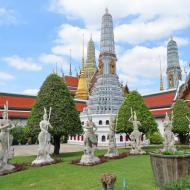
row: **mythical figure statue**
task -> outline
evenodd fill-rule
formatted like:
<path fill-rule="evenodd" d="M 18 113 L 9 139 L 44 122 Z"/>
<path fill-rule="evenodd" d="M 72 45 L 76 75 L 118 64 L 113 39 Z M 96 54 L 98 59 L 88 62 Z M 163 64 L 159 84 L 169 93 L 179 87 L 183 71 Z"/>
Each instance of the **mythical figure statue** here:
<path fill-rule="evenodd" d="M 131 134 L 130 133 L 130 138 L 132 142 L 132 148 L 130 152 L 132 154 L 142 154 L 146 153 L 141 149 L 141 138 L 142 134 L 139 130 L 138 127 L 142 125 L 141 124 L 140 121 L 137 120 L 137 116 L 135 110 L 134 113 L 131 107 L 131 117 L 129 119 L 129 123 L 130 121 L 133 125 L 133 130 Z"/>
<path fill-rule="evenodd" d="M 15 168 L 13 167 L 15 166 L 8 164 L 9 159 L 11 159 L 12 158 L 14 153 L 13 149 L 11 149 L 12 142 L 13 138 L 11 134 L 10 136 L 10 130 L 14 128 L 15 126 L 12 121 L 8 119 L 8 101 L 5 106 L 4 104 L 4 110 L 2 114 L 2 119 L 0 119 L 0 131 L 1 129 L 0 136 L 0 169 L 0 173 L 5 173 L 3 172 L 9 171 Z"/>
<path fill-rule="evenodd" d="M 44 112 L 43 119 L 40 123 L 39 125 L 40 125 L 41 132 L 39 133 L 38 138 L 39 143 L 38 154 L 36 160 L 33 161 L 32 164 L 36 164 L 49 163 L 54 161 L 50 156 L 50 148 L 51 144 L 50 143 L 51 137 L 49 132 L 48 131 L 48 127 L 53 128 L 49 122 L 51 114 L 51 108 L 50 106 L 49 117 L 48 119 L 47 114 L 46 108 L 44 108 Z"/>
<path fill-rule="evenodd" d="M 173 117 L 173 112 L 171 115 L 171 121 L 170 118 L 168 116 L 167 111 L 165 117 L 163 124 L 164 128 L 164 148 L 162 149 L 163 153 L 165 151 L 170 151 L 175 152 L 176 150 L 174 143 L 175 145 L 175 137 L 172 131 L 173 125 L 172 127 Z"/>
<path fill-rule="evenodd" d="M 109 130 L 110 129 L 108 136 L 109 143 L 108 144 L 108 152 L 104 155 L 110 157 L 117 156 L 118 154 L 117 148 L 116 145 L 115 132 L 116 134 L 116 125 L 117 127 L 116 123 L 116 119 L 111 115 L 110 120 Z"/>
<path fill-rule="evenodd" d="M 88 115 L 88 120 L 83 128 L 85 129 L 84 140 L 84 154 L 81 159 L 80 163 L 83 164 L 89 165 L 94 163 L 99 162 L 99 158 L 97 158 L 94 154 L 95 150 L 97 146 L 98 140 L 97 135 L 95 133 L 97 129 L 97 128 L 93 121 L 92 120 L 92 116 L 90 115 Z"/>

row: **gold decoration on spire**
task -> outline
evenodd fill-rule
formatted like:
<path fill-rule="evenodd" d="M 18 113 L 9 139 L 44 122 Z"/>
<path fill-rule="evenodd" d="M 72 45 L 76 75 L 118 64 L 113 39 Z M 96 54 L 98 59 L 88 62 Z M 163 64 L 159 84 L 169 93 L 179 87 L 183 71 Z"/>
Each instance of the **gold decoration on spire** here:
<path fill-rule="evenodd" d="M 84 33 L 83 35 L 83 41 L 82 56 L 82 64 L 81 71 L 79 79 L 78 86 L 76 93 L 76 96 L 74 96 L 78 99 L 87 100 L 88 98 L 88 91 L 87 82 L 85 76 L 84 61 Z"/>
<path fill-rule="evenodd" d="M 159 56 L 160 62 L 160 91 L 163 91 L 164 90 L 163 83 L 162 73 L 161 60 Z"/>

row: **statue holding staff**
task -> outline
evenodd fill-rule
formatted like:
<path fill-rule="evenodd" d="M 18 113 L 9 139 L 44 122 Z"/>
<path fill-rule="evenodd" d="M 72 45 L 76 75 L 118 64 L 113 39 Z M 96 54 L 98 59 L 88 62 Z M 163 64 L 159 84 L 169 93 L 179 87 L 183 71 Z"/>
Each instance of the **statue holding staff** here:
<path fill-rule="evenodd" d="M 50 133 L 48 131 L 49 127 L 52 128 L 53 128 L 50 123 L 49 121 L 51 116 L 51 106 L 49 112 L 49 117 L 47 116 L 47 112 L 45 107 L 44 110 L 43 120 L 39 123 L 41 131 L 38 136 L 39 145 L 37 158 L 31 163 L 34 164 L 49 163 L 54 161 L 50 156 L 50 150 L 51 142 L 50 144 L 51 137 Z"/>
<path fill-rule="evenodd" d="M 132 110 L 132 107 L 131 109 L 131 116 L 128 121 L 132 123 L 133 125 L 133 130 L 131 134 L 130 133 L 130 138 L 132 142 L 132 148 L 130 152 L 130 154 L 142 154 L 146 153 L 141 149 L 141 138 L 142 134 L 139 130 L 138 127 L 142 125 L 141 124 L 140 121 L 137 120 L 137 116 L 135 111 Z"/>
<path fill-rule="evenodd" d="M 0 173 L 4 173 L 5 171 L 9 171 L 15 168 L 13 167 L 15 166 L 8 164 L 9 159 L 11 159 L 12 158 L 14 153 L 13 149 L 11 149 L 12 142 L 13 138 L 11 134 L 10 136 L 10 132 L 15 126 L 12 121 L 8 119 L 8 102 L 6 102 L 6 103 L 4 106 L 4 110 L 2 114 L 2 119 L 0 119 L 0 148 Z"/>

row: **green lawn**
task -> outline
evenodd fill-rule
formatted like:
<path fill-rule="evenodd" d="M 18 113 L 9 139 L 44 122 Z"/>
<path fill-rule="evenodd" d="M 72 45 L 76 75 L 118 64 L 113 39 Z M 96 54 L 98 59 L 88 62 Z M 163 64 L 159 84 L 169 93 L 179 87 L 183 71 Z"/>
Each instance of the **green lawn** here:
<path fill-rule="evenodd" d="M 80 158 L 82 152 L 78 152 L 74 153 L 67 153 L 60 155 L 63 159 L 64 162 L 58 164 L 47 166 L 34 168 L 30 167 L 26 170 L 4 176 L 0 176 L 0 190 L 61 190 L 101 190 L 100 179 L 100 175 L 105 172 L 109 172 L 114 173 L 117 177 L 116 185 L 115 186 L 115 190 L 122 190 L 122 181 L 125 176 L 127 180 L 128 190 L 154 190 L 156 189 L 152 171 L 150 163 L 149 156 L 146 155 L 142 156 L 130 156 L 126 158 L 118 160 L 111 160 L 107 162 L 100 165 L 94 166 L 79 166 L 71 164 L 70 165 L 70 161 L 77 158 Z M 12 162 L 15 163 L 31 162 L 36 156 L 31 156 L 29 157 L 15 157 Z M 103 154 L 105 151 L 102 150 L 97 152 L 99 154 Z"/>

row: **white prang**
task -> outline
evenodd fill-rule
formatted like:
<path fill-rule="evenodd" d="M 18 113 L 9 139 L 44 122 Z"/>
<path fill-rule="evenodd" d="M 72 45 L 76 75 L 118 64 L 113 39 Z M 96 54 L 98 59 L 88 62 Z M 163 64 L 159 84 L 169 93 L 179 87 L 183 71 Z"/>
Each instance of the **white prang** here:
<path fill-rule="evenodd" d="M 2 114 L 2 119 L 0 119 L 0 131 L 1 129 L 0 136 L 0 174 L 3 174 L 8 172 L 14 169 L 16 167 L 12 165 L 7 162 L 12 158 L 14 154 L 14 150 L 11 147 L 13 138 L 11 134 L 10 136 L 10 130 L 14 128 L 15 126 L 12 121 L 8 119 L 8 103 L 7 101 L 5 106 L 4 104 L 4 110 Z"/>
<path fill-rule="evenodd" d="M 81 158 L 80 163 L 80 164 L 87 165 L 91 165 L 100 162 L 100 159 L 97 157 L 96 157 L 94 153 L 96 149 L 98 140 L 97 137 L 97 135 L 95 133 L 97 129 L 97 128 L 92 120 L 92 116 L 90 115 L 88 115 L 88 119 L 85 124 L 85 126 L 83 127 L 85 131 L 84 138 L 84 153 Z"/>
<path fill-rule="evenodd" d="M 174 152 L 176 151 L 175 144 L 175 137 L 173 132 L 172 131 L 173 125 L 172 127 L 173 117 L 173 112 L 171 116 L 171 121 L 170 118 L 168 116 L 167 111 L 165 117 L 163 124 L 164 130 L 164 146 L 162 150 L 162 152 L 166 151 L 170 151 Z"/>
<path fill-rule="evenodd" d="M 109 128 L 110 130 L 108 136 L 108 141 L 109 139 L 108 146 L 108 150 L 106 154 L 105 155 L 105 156 L 110 157 L 118 156 L 119 155 L 118 152 L 116 144 L 115 134 L 116 132 L 116 122 L 115 118 L 113 118 L 112 114 L 110 118 L 110 123 Z"/>
<path fill-rule="evenodd" d="M 131 107 L 131 117 L 129 119 L 129 123 L 130 121 L 133 125 L 133 130 L 131 134 L 130 135 L 132 150 L 131 148 L 130 154 L 145 154 L 145 150 L 144 152 L 141 148 L 142 147 L 141 140 L 142 133 L 139 131 L 138 126 L 142 126 L 141 125 L 140 121 L 137 120 L 137 116 L 135 110 L 134 113 Z"/>
<path fill-rule="evenodd" d="M 49 117 L 48 119 L 47 116 L 47 112 L 45 108 L 44 107 L 44 111 L 43 120 L 39 123 L 41 131 L 38 136 L 39 145 L 37 158 L 32 162 L 32 165 L 38 165 L 43 164 L 50 163 L 54 161 L 50 156 L 50 148 L 51 144 L 50 143 L 51 137 L 49 132 L 48 131 L 49 126 L 51 129 L 52 127 L 49 121 L 50 120 L 51 112 L 51 108 L 50 106 Z"/>

